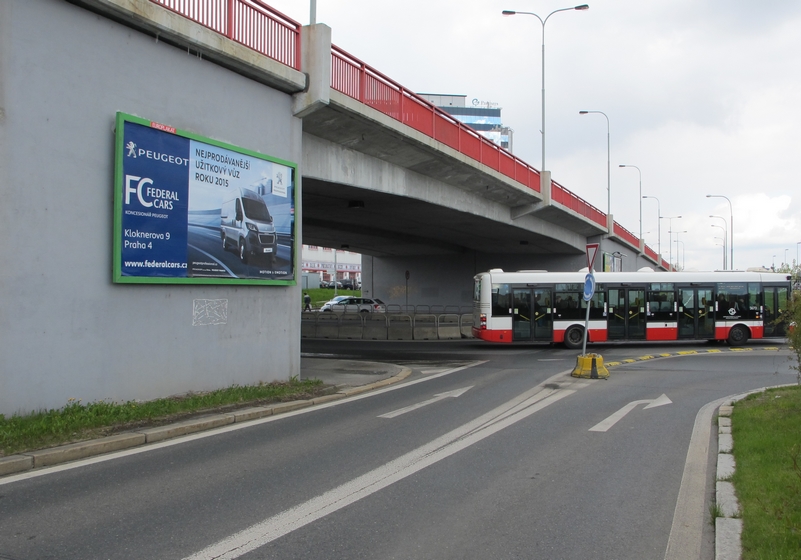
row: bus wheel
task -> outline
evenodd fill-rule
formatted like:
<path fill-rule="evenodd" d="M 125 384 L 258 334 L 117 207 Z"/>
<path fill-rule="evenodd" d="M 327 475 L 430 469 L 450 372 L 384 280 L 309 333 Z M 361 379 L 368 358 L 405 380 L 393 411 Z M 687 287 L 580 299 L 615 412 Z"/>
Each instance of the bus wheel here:
<path fill-rule="evenodd" d="M 582 347 L 583 343 L 584 329 L 578 325 L 573 325 L 566 330 L 564 337 L 564 344 L 567 349 L 578 349 Z"/>
<path fill-rule="evenodd" d="M 746 343 L 749 337 L 747 329 L 741 325 L 737 325 L 732 327 L 729 333 L 728 340 L 728 344 L 731 346 L 741 345 Z"/>

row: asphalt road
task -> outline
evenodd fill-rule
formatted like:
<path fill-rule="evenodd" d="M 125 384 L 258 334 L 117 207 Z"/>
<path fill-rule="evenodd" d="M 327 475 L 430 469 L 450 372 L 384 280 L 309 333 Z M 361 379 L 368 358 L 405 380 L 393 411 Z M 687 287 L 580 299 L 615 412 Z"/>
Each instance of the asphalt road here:
<path fill-rule="evenodd" d="M 414 373 L 403 383 L 347 400 L 173 441 L 6 483 L 0 478 L 0 559 L 267 558 L 385 558 L 458 559 L 471 558 L 590 558 L 643 559 L 664 557 L 696 412 L 707 402 L 756 388 L 794 382 L 787 350 L 767 350 L 768 344 L 751 345 L 752 351 L 692 355 L 640 362 L 614 368 L 608 380 L 578 380 L 561 374 L 575 365 L 575 352 L 541 346 L 500 348 L 472 342 L 436 343 L 357 343 L 350 341 L 303 341 L 304 354 L 406 363 Z M 598 346 L 607 361 L 646 354 L 678 351 L 679 346 Z M 706 527 L 702 558 L 712 558 L 711 535 Z M 652 401 L 631 406 L 628 414 L 613 416 L 635 401 Z"/>

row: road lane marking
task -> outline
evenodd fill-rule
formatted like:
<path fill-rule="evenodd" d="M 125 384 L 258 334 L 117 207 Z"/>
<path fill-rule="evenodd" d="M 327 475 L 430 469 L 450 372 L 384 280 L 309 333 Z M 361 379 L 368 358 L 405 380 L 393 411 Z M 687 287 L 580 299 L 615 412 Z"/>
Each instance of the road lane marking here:
<path fill-rule="evenodd" d="M 380 418 L 394 418 L 401 415 L 421 408 L 447 398 L 457 398 L 473 387 L 472 385 L 468 387 L 434 395 L 434 397 L 425 401 L 412 405 L 378 416 Z"/>
<path fill-rule="evenodd" d="M 489 412 L 402 456 L 349 482 L 234 534 L 184 559 L 189 560 L 232 560 L 269 543 L 291 532 L 347 506 L 481 441 L 574 393 L 577 389 L 587 385 L 565 383 L 566 388 L 545 388 L 545 383 L 539 385 Z M 564 379 L 565 373 L 551 378 Z"/>
<path fill-rule="evenodd" d="M 626 405 L 610 416 L 589 429 L 589 431 L 596 432 L 605 432 L 607 431 L 636 407 L 641 404 L 646 404 L 644 410 L 673 403 L 664 393 L 661 396 L 655 399 L 634 401 Z"/>

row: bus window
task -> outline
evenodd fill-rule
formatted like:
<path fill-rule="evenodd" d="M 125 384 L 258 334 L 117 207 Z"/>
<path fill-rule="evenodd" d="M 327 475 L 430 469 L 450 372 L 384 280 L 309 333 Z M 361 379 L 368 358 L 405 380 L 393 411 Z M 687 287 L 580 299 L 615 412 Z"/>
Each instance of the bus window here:
<path fill-rule="evenodd" d="M 605 319 L 606 315 L 604 307 L 605 301 L 605 294 L 602 292 L 595 292 L 590 302 L 590 313 L 589 320 L 601 320 Z M 582 292 L 581 303 L 581 317 L 586 318 L 586 311 L 587 303 L 583 298 L 583 294 Z"/>
<path fill-rule="evenodd" d="M 579 306 L 579 302 L 582 301 L 583 292 L 555 292 L 555 303 L 556 315 L 558 319 L 565 320 L 583 319 L 584 317 Z"/>
<path fill-rule="evenodd" d="M 725 320 L 742 319 L 749 320 L 758 318 L 760 302 L 759 291 L 759 285 L 752 283 L 719 283 L 717 286 L 717 307 L 716 320 Z"/>
<path fill-rule="evenodd" d="M 652 291 L 648 293 L 648 321 L 675 321 L 676 317 L 674 313 L 675 305 L 675 291 Z"/>
<path fill-rule="evenodd" d="M 747 285 L 744 283 L 719 283 L 717 286 L 717 309 L 716 320 L 733 319 L 745 318 L 745 312 L 747 308 L 745 302 L 748 296 Z"/>
<path fill-rule="evenodd" d="M 492 316 L 510 316 L 512 313 L 512 297 L 509 284 L 492 284 Z"/>

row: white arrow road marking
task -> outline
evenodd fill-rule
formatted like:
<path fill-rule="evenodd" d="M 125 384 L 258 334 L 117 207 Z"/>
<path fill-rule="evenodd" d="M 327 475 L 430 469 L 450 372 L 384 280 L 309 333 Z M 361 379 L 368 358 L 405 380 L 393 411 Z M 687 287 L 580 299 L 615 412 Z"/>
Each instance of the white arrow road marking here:
<path fill-rule="evenodd" d="M 481 441 L 486 438 L 518 422 L 573 393 L 584 385 L 567 382 L 561 385 L 571 388 L 549 389 L 542 384 L 520 395 L 489 412 L 410 452 L 340 486 L 234 534 L 184 559 L 189 560 L 232 560 L 248 553 L 293 531 L 347 506 Z"/>
<path fill-rule="evenodd" d="M 589 431 L 598 432 L 606 432 L 615 424 L 638 405 L 642 404 L 646 404 L 645 409 L 652 408 L 673 403 L 664 393 L 660 397 L 650 400 L 640 400 L 631 402 L 601 422 L 589 429 Z"/>
<path fill-rule="evenodd" d="M 432 398 L 425 401 L 378 416 L 380 418 L 393 418 L 434 403 L 447 398 L 455 398 L 460 396 L 473 387 L 472 385 L 464 388 L 438 394 Z"/>

